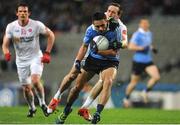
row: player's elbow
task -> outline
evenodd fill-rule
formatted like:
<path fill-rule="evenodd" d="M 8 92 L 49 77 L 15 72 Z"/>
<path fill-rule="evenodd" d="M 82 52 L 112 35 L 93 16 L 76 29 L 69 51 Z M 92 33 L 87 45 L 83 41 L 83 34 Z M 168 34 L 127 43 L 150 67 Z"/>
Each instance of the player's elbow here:
<path fill-rule="evenodd" d="M 46 34 L 49 40 L 50 39 L 53 43 L 55 39 L 55 36 L 53 32 L 48 28 L 47 27 Z"/>

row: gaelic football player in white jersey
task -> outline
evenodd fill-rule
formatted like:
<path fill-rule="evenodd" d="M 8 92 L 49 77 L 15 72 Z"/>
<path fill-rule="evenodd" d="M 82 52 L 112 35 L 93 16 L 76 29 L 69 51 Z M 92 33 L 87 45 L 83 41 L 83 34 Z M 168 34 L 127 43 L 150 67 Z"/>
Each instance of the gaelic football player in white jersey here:
<path fill-rule="evenodd" d="M 5 56 L 6 61 L 10 61 L 11 59 L 11 53 L 9 50 L 9 46 L 11 41 L 12 41 L 15 49 L 16 57 L 16 62 L 19 80 L 21 84 L 23 89 L 24 97 L 26 100 L 29 106 L 29 111 L 27 115 L 27 117 L 32 117 L 35 115 L 36 111 L 36 107 L 34 103 L 34 95 L 32 89 L 33 86 L 34 88 L 37 96 L 42 110 L 45 116 L 47 116 L 47 107 L 45 101 L 45 97 L 44 88 L 40 81 L 43 70 L 43 63 L 49 63 L 51 59 L 50 57 L 50 53 L 54 43 L 55 38 L 54 33 L 41 22 L 29 18 L 30 14 L 29 8 L 27 4 L 23 3 L 21 3 L 17 6 L 16 15 L 18 19 L 8 24 L 6 30 L 3 40 L 3 44 L 2 46 L 3 52 Z M 46 50 L 44 54 L 43 55 L 41 49 L 40 51 L 39 36 L 41 34 L 47 36 L 47 46 Z"/>

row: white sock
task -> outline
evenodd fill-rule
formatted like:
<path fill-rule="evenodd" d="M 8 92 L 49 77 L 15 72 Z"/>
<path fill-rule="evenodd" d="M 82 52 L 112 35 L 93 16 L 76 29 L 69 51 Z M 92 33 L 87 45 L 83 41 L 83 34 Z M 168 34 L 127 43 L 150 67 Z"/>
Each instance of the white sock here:
<path fill-rule="evenodd" d="M 54 96 L 54 99 L 60 100 L 63 93 L 59 92 L 61 91 L 59 89 Z"/>
<path fill-rule="evenodd" d="M 34 96 L 33 96 L 31 104 L 31 109 L 34 111 L 36 109 L 34 101 Z"/>
<path fill-rule="evenodd" d="M 39 101 L 39 105 L 42 106 L 42 105 L 46 105 L 45 101 L 45 97 L 44 93 L 37 92 L 36 88 L 35 91 Z"/>
<path fill-rule="evenodd" d="M 36 108 L 34 102 L 34 96 L 30 97 L 32 98 L 27 97 L 25 98 L 28 104 L 30 110 L 31 109 L 34 111 Z"/>
<path fill-rule="evenodd" d="M 81 108 L 87 108 L 91 105 L 94 100 L 89 96 L 88 96 Z"/>

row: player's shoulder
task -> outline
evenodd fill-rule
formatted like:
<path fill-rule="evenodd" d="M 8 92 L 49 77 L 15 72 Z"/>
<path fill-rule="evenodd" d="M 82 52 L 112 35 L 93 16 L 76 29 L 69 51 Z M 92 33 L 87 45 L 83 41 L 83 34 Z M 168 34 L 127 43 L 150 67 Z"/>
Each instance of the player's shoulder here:
<path fill-rule="evenodd" d="M 94 25 L 91 25 L 87 27 L 86 32 L 87 33 L 92 33 L 96 32 Z"/>
<path fill-rule="evenodd" d="M 139 30 L 136 30 L 133 34 L 132 36 L 135 38 L 140 38 L 138 37 L 142 36 L 142 34 L 143 33 L 139 32 Z"/>
<path fill-rule="evenodd" d="M 15 20 L 11 22 L 6 25 L 10 26 L 18 25 L 18 20 Z"/>
<path fill-rule="evenodd" d="M 139 29 L 134 32 L 135 35 L 139 35 L 143 34 Z"/>
<path fill-rule="evenodd" d="M 37 25 L 35 26 L 40 26 L 44 25 L 41 21 L 32 19 L 29 19 L 30 24 L 35 25 L 33 26 Z"/>
<path fill-rule="evenodd" d="M 18 20 L 15 20 L 7 24 L 7 29 L 11 29 L 19 25 L 18 22 Z"/>
<path fill-rule="evenodd" d="M 123 29 L 127 29 L 126 25 L 119 19 L 118 18 L 118 22 L 121 28 L 122 27 Z"/>
<path fill-rule="evenodd" d="M 93 31 L 94 29 L 93 23 L 92 25 L 89 25 L 86 30 L 89 31 Z"/>
<path fill-rule="evenodd" d="M 29 22 L 37 25 L 42 24 L 43 24 L 41 21 L 32 19 L 29 19 Z"/>

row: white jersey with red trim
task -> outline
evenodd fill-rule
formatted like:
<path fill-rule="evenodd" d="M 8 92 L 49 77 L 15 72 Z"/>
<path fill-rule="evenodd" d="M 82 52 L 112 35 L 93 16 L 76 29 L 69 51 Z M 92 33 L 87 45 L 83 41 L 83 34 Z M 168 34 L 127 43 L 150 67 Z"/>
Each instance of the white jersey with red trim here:
<path fill-rule="evenodd" d="M 46 28 L 44 24 L 42 22 L 30 19 L 29 18 L 28 24 L 25 26 L 23 26 L 19 25 L 18 20 L 16 20 L 7 25 L 6 32 L 6 34 L 5 34 L 7 38 L 11 39 L 14 45 L 15 50 L 16 54 L 16 62 L 17 66 L 26 66 L 30 64 L 34 57 L 41 57 L 42 55 L 42 53 L 40 49 L 39 40 L 39 34 L 45 34 L 46 30 L 45 30 Z"/>
<path fill-rule="evenodd" d="M 122 38 L 120 39 L 123 41 L 124 39 L 127 43 L 128 39 L 127 34 L 127 28 L 120 19 L 118 19 L 119 25 L 121 32 L 122 36 L 121 34 Z"/>

